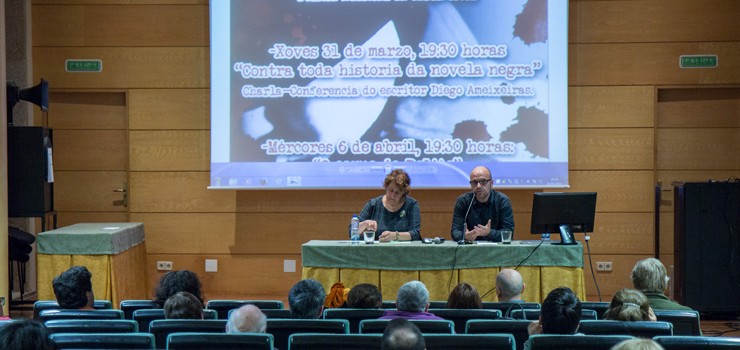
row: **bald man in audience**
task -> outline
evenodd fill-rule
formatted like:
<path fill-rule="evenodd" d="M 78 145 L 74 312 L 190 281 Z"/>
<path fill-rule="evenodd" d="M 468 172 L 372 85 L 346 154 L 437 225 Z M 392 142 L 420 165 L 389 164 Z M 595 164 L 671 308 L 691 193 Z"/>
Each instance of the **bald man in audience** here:
<path fill-rule="evenodd" d="M 496 293 L 500 302 L 520 303 L 524 302 L 521 295 L 525 288 L 525 284 L 521 275 L 518 271 L 511 269 L 502 269 L 498 274 L 496 278 Z"/>
<path fill-rule="evenodd" d="M 226 327 L 226 333 L 242 333 L 246 332 L 257 333 L 265 333 L 266 329 L 266 315 L 256 306 L 248 304 L 234 310 L 230 313 Z"/>

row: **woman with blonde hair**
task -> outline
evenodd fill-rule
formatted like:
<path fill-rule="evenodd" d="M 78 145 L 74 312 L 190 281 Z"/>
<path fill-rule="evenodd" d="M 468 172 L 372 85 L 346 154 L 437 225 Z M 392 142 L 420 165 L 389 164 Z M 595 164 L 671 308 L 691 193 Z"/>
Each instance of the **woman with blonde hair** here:
<path fill-rule="evenodd" d="M 604 319 L 610 320 L 631 321 L 658 321 L 652 309 L 646 296 L 640 290 L 625 288 L 616 292 L 613 297 L 609 308 L 604 315 Z"/>

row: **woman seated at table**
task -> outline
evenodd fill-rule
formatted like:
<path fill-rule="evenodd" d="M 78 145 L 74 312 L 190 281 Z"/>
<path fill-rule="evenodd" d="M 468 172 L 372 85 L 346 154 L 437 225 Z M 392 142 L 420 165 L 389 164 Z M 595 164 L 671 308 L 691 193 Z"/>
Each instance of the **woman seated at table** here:
<path fill-rule="evenodd" d="M 377 240 L 381 242 L 421 240 L 420 229 L 420 212 L 418 202 L 408 195 L 411 181 L 407 173 L 400 169 L 396 169 L 386 176 L 383 185 L 386 191 L 385 195 L 370 199 L 366 204 L 358 216 L 360 220 L 359 228 L 360 236 L 365 230 L 375 231 Z"/>

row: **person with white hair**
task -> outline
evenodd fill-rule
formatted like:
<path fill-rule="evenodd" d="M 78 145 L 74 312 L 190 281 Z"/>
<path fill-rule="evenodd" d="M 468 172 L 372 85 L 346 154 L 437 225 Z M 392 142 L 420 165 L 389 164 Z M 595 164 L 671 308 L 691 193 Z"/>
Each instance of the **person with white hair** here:
<path fill-rule="evenodd" d="M 385 312 L 379 319 L 393 319 L 397 318 L 414 319 L 441 320 L 442 318 L 428 312 L 429 302 L 429 293 L 425 285 L 419 281 L 410 281 L 400 287 L 397 295 L 396 306 L 397 310 L 390 310 Z"/>
<path fill-rule="evenodd" d="M 266 333 L 266 324 L 267 316 L 256 306 L 251 304 L 247 304 L 237 309 L 232 311 L 229 316 L 226 327 L 226 333 L 241 333 L 245 332 L 258 333 Z"/>
<path fill-rule="evenodd" d="M 656 310 L 693 310 L 690 308 L 679 304 L 669 299 L 664 293 L 667 287 L 669 279 L 667 275 L 665 266 L 658 259 L 652 258 L 648 258 L 637 262 L 632 271 L 631 276 L 634 288 L 644 293 L 647 297 L 652 308 Z"/>

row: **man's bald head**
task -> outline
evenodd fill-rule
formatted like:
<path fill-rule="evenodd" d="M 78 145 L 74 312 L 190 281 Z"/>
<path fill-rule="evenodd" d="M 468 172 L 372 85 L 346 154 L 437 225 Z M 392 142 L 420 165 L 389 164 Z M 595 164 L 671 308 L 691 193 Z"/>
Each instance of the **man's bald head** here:
<path fill-rule="evenodd" d="M 259 308 L 251 304 L 247 304 L 231 312 L 226 327 L 226 333 L 233 333 L 250 332 L 257 333 L 264 333 L 266 330 L 266 316 Z"/>
<path fill-rule="evenodd" d="M 521 295 L 525 286 L 522 276 L 518 271 L 511 269 L 502 269 L 498 274 L 496 278 L 496 288 L 499 299 L 502 302 L 507 302 L 513 300 L 522 300 Z"/>

